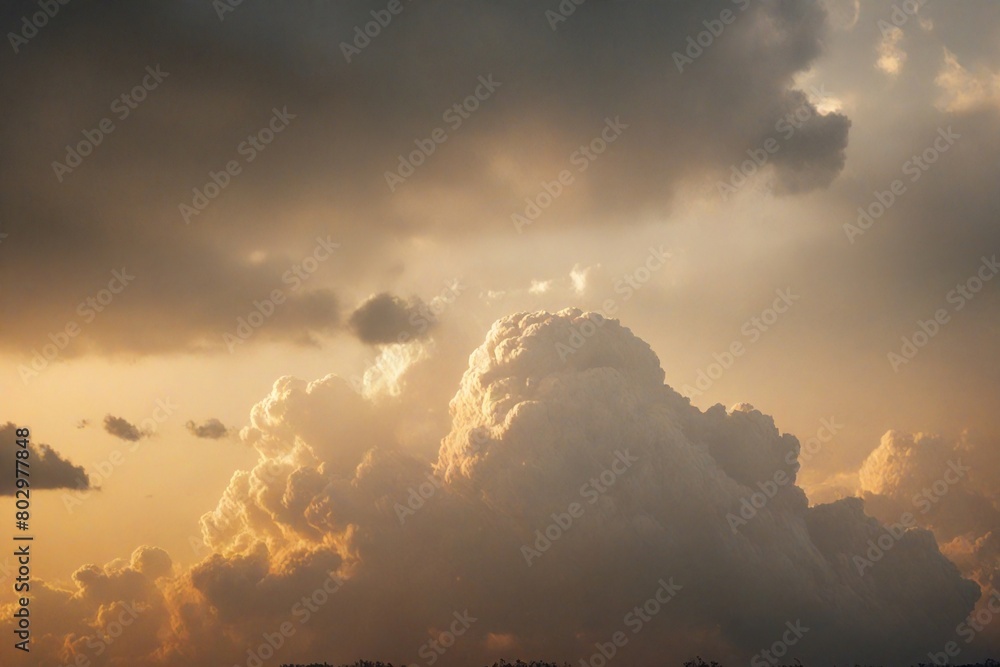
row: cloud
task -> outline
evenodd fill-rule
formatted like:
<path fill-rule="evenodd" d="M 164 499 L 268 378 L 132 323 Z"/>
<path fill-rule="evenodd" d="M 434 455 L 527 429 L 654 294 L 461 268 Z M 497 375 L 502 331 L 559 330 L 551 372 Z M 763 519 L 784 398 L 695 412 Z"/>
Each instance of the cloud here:
<path fill-rule="evenodd" d="M 972 73 L 961 64 L 955 54 L 944 48 L 944 62 L 934 82 L 940 88 L 940 95 L 936 105 L 944 111 L 959 113 L 1000 107 L 1000 75 L 984 67 Z"/>
<path fill-rule="evenodd" d="M 258 408 L 285 418 L 263 430 L 266 456 L 254 470 L 234 476 L 223 503 L 202 521 L 206 543 L 228 559 L 241 558 L 261 542 L 279 563 L 288 549 L 334 541 L 341 556 L 356 558 L 341 601 L 358 596 L 390 604 L 375 581 L 398 581 L 394 594 L 403 606 L 419 600 L 412 625 L 466 606 L 475 611 L 481 625 L 459 659 L 489 661 L 488 635 L 512 636 L 508 649 L 520 655 L 544 652 L 579 657 L 622 621 L 613 611 L 633 605 L 659 577 L 674 576 L 686 592 L 632 655 L 640 664 L 667 645 L 745 658 L 773 640 L 770 635 L 788 619 L 802 617 L 814 633 L 799 655 L 832 661 L 850 636 L 850 651 L 877 660 L 918 659 L 918 647 L 943 640 L 979 596 L 975 585 L 962 579 L 925 532 L 909 532 L 901 548 L 862 580 L 849 560 L 885 530 L 853 499 L 809 509 L 804 492 L 794 485 L 798 440 L 779 432 L 771 419 L 748 405 L 700 412 L 663 383 L 665 377 L 651 348 L 616 322 L 604 321 L 576 352 L 562 359 L 558 346 L 589 320 L 580 312 L 518 314 L 498 321 L 472 356 L 460 388 L 451 402 L 452 425 L 432 466 L 398 450 L 374 414 L 359 419 L 355 400 L 333 376 L 286 404 L 286 380 Z M 423 641 L 403 623 L 398 643 L 379 643 L 377 630 L 351 625 L 352 650 L 330 640 L 321 652 L 338 660 L 373 650 L 402 661 Z M 585 507 L 585 513 L 528 566 L 523 550 L 575 500 Z M 745 528 L 734 532 L 726 517 L 780 473 L 788 481 Z M 636 462 L 590 504 L 580 489 L 609 469 L 624 448 Z M 585 616 L 568 613 L 563 602 L 586 580 L 593 609 L 609 611 Z M 320 386 L 331 403 L 326 410 L 291 408 L 307 396 L 318 401 Z M 412 577 L 413 560 L 396 554 L 422 554 L 439 564 Z M 447 582 L 453 572 L 463 572 L 479 585 L 455 591 Z M 354 415 L 339 438 L 323 414 Z M 909 609 L 921 595 L 935 599 L 935 614 Z M 526 608 L 538 610 L 529 623 L 523 614 Z M 734 604 L 732 590 L 748 591 Z M 622 560 L 632 564 L 627 575 L 620 570 Z"/>
<path fill-rule="evenodd" d="M 335 375 L 310 383 L 286 376 L 255 406 L 241 437 L 261 455 L 254 469 L 237 471 L 216 508 L 201 519 L 202 539 L 214 553 L 183 575 L 170 577 L 167 557 L 135 555 L 130 566 L 84 567 L 75 576 L 78 592 L 52 592 L 56 599 L 115 605 L 125 585 L 146 587 L 146 603 L 159 610 L 154 585 L 171 611 L 171 639 L 155 651 L 139 633 L 131 665 L 204 665 L 243 660 L 274 628 L 294 624 L 281 659 L 347 662 L 364 655 L 408 663 L 454 614 L 467 612 L 477 620 L 442 658 L 442 664 L 486 664 L 501 656 L 585 658 L 623 626 L 623 613 L 653 596 L 663 580 L 682 586 L 621 652 L 634 664 L 654 664 L 664 652 L 743 661 L 778 639 L 789 621 L 810 628 L 793 653 L 806 662 L 912 662 L 944 644 L 980 594 L 939 551 L 930 531 L 908 530 L 877 564 L 861 575 L 851 560 L 886 533 L 885 525 L 867 515 L 857 497 L 811 508 L 796 482 L 799 442 L 750 404 L 700 411 L 664 383 L 664 372 L 650 347 L 617 322 L 570 310 L 515 314 L 497 321 L 474 353 L 450 406 L 451 427 L 432 462 L 406 452 L 396 441 L 393 412 L 366 400 Z M 48 654 L 65 661 L 73 657 L 67 633 L 84 634 L 93 623 L 94 607 L 74 603 L 53 616 Z M 560 356 L 558 347 L 583 327 L 592 332 L 574 353 Z M 889 490 L 872 471 L 863 478 Z M 587 604 L 567 604 L 584 594 Z"/>
<path fill-rule="evenodd" d="M 188 421 L 185 425 L 189 432 L 197 438 L 218 439 L 225 437 L 229 432 L 226 426 L 219 420 L 215 418 L 211 418 L 198 425 L 193 421 Z"/>
<path fill-rule="evenodd" d="M 950 441 L 940 436 L 889 431 L 882 438 L 880 443 L 865 460 L 859 472 L 860 490 L 878 516 L 908 511 L 918 516 L 921 524 L 935 531 L 942 543 L 960 535 L 974 533 L 981 535 L 1000 528 L 1000 499 L 993 484 L 991 472 L 996 466 L 993 443 L 984 443 L 967 434 Z"/>
<path fill-rule="evenodd" d="M 437 319 L 422 300 L 415 297 L 405 300 L 397 296 L 386 293 L 380 293 L 370 297 L 355 309 L 348 321 L 348 325 L 354 334 L 363 342 L 370 344 L 379 344 L 402 343 L 425 336 L 437 323 Z"/>
<path fill-rule="evenodd" d="M 162 550 L 154 547 L 142 546 L 135 550 L 130 560 L 117 559 L 103 566 L 85 565 L 72 574 L 73 588 L 69 590 L 35 579 L 31 585 L 31 605 L 46 609 L 45 618 L 32 616 L 31 653 L 39 656 L 36 664 L 59 664 L 74 663 L 79 655 L 92 664 L 117 665 L 150 665 L 150 661 L 138 662 L 138 656 L 154 655 L 162 643 L 159 635 L 170 622 L 170 610 L 165 592 L 157 582 L 164 585 L 172 567 L 170 557 Z"/>
<path fill-rule="evenodd" d="M 146 435 L 135 426 L 123 418 L 107 414 L 104 419 L 103 425 L 106 432 L 122 440 L 134 442 L 139 440 Z"/>
<path fill-rule="evenodd" d="M 239 30 L 226 31 L 214 11 L 183 3 L 162 11 L 133 3 L 112 2 L 93 12 L 75 13 L 45 28 L 50 49 L 0 66 L 22 94 L 4 101 L 3 142 L 17 158 L 0 172 L 0 213 L 14 253 L 0 268 L 0 280 L 22 285 L 17 295 L 0 294 L 0 304 L 20 325 L 0 333 L 0 347 L 27 356 L 73 320 L 81 329 L 60 356 L 223 351 L 223 339 L 277 289 L 287 298 L 247 342 L 315 345 L 339 331 L 338 286 L 346 280 L 370 281 L 397 246 L 493 234 L 565 168 L 575 175 L 572 187 L 534 226 L 551 230 L 608 227 L 669 212 L 676 191 L 690 181 L 728 177 L 730 167 L 772 135 L 775 124 L 802 103 L 792 78 L 810 67 L 823 50 L 827 15 L 818 3 L 752 2 L 683 73 L 673 66 L 673 56 L 733 2 L 713 0 L 697 3 L 590 4 L 554 32 L 543 13 L 523 4 L 472 3 L 456 13 L 447 3 L 427 3 L 395 20 L 362 55 L 347 63 L 340 44 L 353 39 L 352 27 L 371 22 L 370 8 L 360 3 L 303 3 L 279 7 L 245 4 L 239 8 Z M 814 116 L 770 166 L 786 195 L 826 186 L 840 171 L 849 126 L 845 116 L 835 113 Z M 448 141 L 392 193 L 384 176 L 438 127 L 447 132 Z M 59 183 L 51 169 L 106 116 L 117 129 Z M 285 106 L 296 118 L 250 163 L 237 148 Z M 189 224 L 179 214 L 231 159 L 243 167 Z M 123 119 L 110 104 L 143 80 L 146 64 L 170 73 Z M 443 114 L 473 94 L 480 78 L 492 75 L 501 86 L 458 126 Z M 580 151 L 599 140 L 607 119 L 619 118 L 629 128 L 593 162 Z M 318 235 L 336 240 L 346 250 L 305 275 Z M 99 311 L 86 300 L 106 300 L 108 281 L 123 267 L 136 278 Z M 52 88 L 62 91 L 71 114 L 54 114 L 44 105 Z M 414 59 L 414 47 L 430 35 L 438 41 Z M 109 183 L 120 197 L 93 195 Z M 517 34 L 517 47 L 495 36 Z"/>
<path fill-rule="evenodd" d="M 27 461 L 30 467 L 25 469 L 33 475 L 29 479 L 31 489 L 39 490 L 46 489 L 86 489 L 90 487 L 90 481 L 82 466 L 76 466 L 62 456 L 49 445 L 36 443 L 33 438 L 29 438 L 28 450 L 29 454 Z M 7 461 L 11 461 L 10 474 L 0 476 L 0 495 L 13 496 L 17 488 L 13 469 L 16 452 L 22 449 L 17 446 L 17 427 L 14 423 L 8 422 L 0 427 L 0 456 Z"/>
<path fill-rule="evenodd" d="M 831 111 L 824 114 L 804 92 L 793 91 L 788 94 L 790 100 L 798 103 L 797 112 L 809 119 L 796 128 L 792 125 L 782 125 L 780 149 L 772 158 L 772 163 L 775 168 L 775 193 L 780 195 L 802 193 L 828 186 L 843 169 L 846 162 L 846 152 L 851 121 L 843 114 Z"/>
<path fill-rule="evenodd" d="M 860 0 L 822 0 L 822 4 L 829 15 L 830 22 L 835 28 L 843 30 L 851 30 L 857 25 L 861 11 Z"/>
<path fill-rule="evenodd" d="M 878 47 L 878 57 L 876 65 L 880 70 L 892 76 L 898 75 L 907 59 L 907 55 L 900 45 L 905 33 L 898 27 L 891 26 L 883 31 L 883 35 Z"/>
<path fill-rule="evenodd" d="M 959 565 L 963 575 L 977 581 L 984 590 L 997 590 L 1000 583 L 1000 552 L 997 548 L 997 540 L 1000 535 L 1000 497 L 995 486 L 996 442 L 985 442 L 965 432 L 952 441 L 941 436 L 888 431 L 864 462 L 859 474 L 862 494 L 872 515 L 884 521 L 896 521 L 906 513 L 912 515 L 918 525 L 932 531 L 945 553 Z M 994 640 L 1000 640 L 1000 630 L 993 629 Z M 985 599 L 980 601 L 980 608 L 987 603 Z"/>

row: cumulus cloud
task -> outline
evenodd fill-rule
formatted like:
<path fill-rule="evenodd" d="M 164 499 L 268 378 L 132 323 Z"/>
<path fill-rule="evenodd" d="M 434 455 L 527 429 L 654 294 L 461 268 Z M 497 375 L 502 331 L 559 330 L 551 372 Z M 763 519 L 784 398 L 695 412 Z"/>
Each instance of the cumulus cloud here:
<path fill-rule="evenodd" d="M 133 442 L 138 441 L 146 435 L 136 426 L 123 418 L 107 414 L 104 419 L 103 426 L 105 431 L 111 435 L 120 439 Z"/>
<path fill-rule="evenodd" d="M 984 533 L 1000 527 L 1000 508 L 990 471 L 995 468 L 989 452 L 993 447 L 978 441 L 966 434 L 950 441 L 940 436 L 889 431 L 883 436 L 879 445 L 865 460 L 859 472 L 862 495 L 869 499 L 869 505 L 881 515 L 891 511 L 909 511 L 921 517 L 921 523 L 934 530 L 943 542 L 970 532 Z"/>
<path fill-rule="evenodd" d="M 198 425 L 195 421 L 188 421 L 185 425 L 189 432 L 197 438 L 218 439 L 225 437 L 229 433 L 229 429 L 217 418 L 211 418 Z"/>
<path fill-rule="evenodd" d="M 380 293 L 370 297 L 357 307 L 348 319 L 348 324 L 353 333 L 363 342 L 370 344 L 404 343 L 426 335 L 437 323 L 437 319 L 424 302 L 416 297 L 405 300 L 389 293 Z"/>
<path fill-rule="evenodd" d="M 40 444 L 29 438 L 29 457 L 31 489 L 88 489 L 90 484 L 89 479 L 82 466 L 76 466 L 47 444 Z M 9 422 L 0 426 L 0 455 L 6 461 L 12 461 L 10 474 L 0 476 L 0 495 L 15 495 L 16 481 L 13 471 L 13 462 L 18 449 L 16 432 L 18 427 L 13 423 Z"/>
<path fill-rule="evenodd" d="M 952 440 L 937 435 L 913 434 L 890 431 L 883 436 L 880 443 L 865 460 L 859 473 L 862 494 L 872 515 L 886 522 L 896 522 L 905 514 L 913 516 L 916 524 L 932 531 L 946 554 L 956 562 L 964 575 L 978 582 L 984 590 L 996 591 L 1000 580 L 1000 551 L 997 546 L 1000 535 L 1000 497 L 995 486 L 996 443 L 982 441 L 965 432 Z M 990 630 L 995 639 L 1000 639 L 1000 631 Z"/>
<path fill-rule="evenodd" d="M 73 589 L 66 589 L 38 580 L 31 582 L 32 628 L 31 652 L 34 665 L 93 664 L 109 666 L 151 664 L 145 656 L 155 655 L 161 646 L 165 628 L 170 625 L 170 612 L 164 590 L 157 582 L 165 586 L 172 567 L 171 559 L 162 549 L 143 546 L 135 550 L 129 561 L 117 559 L 103 566 L 85 565 L 72 574 Z M 7 617 L 14 611 L 13 606 L 4 605 Z"/>
<path fill-rule="evenodd" d="M 665 374 L 651 348 L 621 324 L 576 310 L 514 314 L 497 321 L 473 355 L 450 406 L 451 427 L 432 462 L 409 453 L 397 443 L 391 416 L 334 375 L 309 383 L 290 377 L 278 379 L 269 395 L 254 407 L 241 437 L 261 455 L 255 468 L 236 472 L 217 507 L 201 519 L 202 540 L 214 553 L 180 577 L 170 577 L 167 557 L 142 551 L 127 565 L 82 568 L 75 577 L 79 591 L 45 591 L 68 607 L 54 615 L 43 649 L 64 662 L 100 616 L 128 597 L 118 589 L 129 585 L 150 609 L 171 608 L 171 640 L 154 650 L 140 632 L 133 647 L 135 665 L 211 664 L 243 660 L 265 635 L 289 621 L 295 629 L 281 657 L 287 661 L 321 658 L 338 663 L 369 655 L 409 663 L 454 615 L 466 612 L 477 619 L 441 660 L 444 664 L 482 664 L 501 656 L 583 658 L 624 625 L 623 614 L 653 596 L 663 580 L 681 585 L 678 593 L 630 639 L 622 654 L 636 664 L 659 664 L 665 651 L 743 661 L 781 636 L 787 622 L 801 621 L 809 629 L 793 656 L 823 664 L 851 659 L 874 663 L 915 661 L 944 643 L 980 594 L 940 552 L 930 531 L 909 529 L 876 566 L 861 574 L 851 560 L 887 532 L 856 497 L 812 508 L 796 482 L 799 442 L 749 403 L 701 412 L 664 382 Z M 900 475 L 875 475 L 872 465 L 863 477 L 874 487 L 889 492 Z M 560 346 L 582 327 L 593 333 L 572 354 L 559 354 Z M 986 540 L 975 549 L 996 551 Z"/>

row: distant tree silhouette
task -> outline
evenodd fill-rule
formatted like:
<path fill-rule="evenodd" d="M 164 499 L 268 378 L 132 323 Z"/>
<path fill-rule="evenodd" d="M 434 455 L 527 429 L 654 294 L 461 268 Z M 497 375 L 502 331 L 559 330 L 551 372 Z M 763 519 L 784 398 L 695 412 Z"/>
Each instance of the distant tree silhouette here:
<path fill-rule="evenodd" d="M 700 656 L 696 656 L 693 660 L 689 660 L 683 663 L 683 667 L 722 667 L 719 663 L 714 660 L 707 664 Z"/>
<path fill-rule="evenodd" d="M 490 665 L 486 665 L 482 667 L 572 667 L 569 663 L 561 663 L 542 661 L 532 661 L 528 662 L 518 659 L 513 662 L 502 659 Z M 359 660 L 350 664 L 343 664 L 338 667 L 396 667 L 390 662 Z M 682 663 L 683 667 L 725 667 L 718 662 L 714 661 L 707 662 L 699 656 Z M 989 659 L 982 663 L 972 663 L 961 665 L 949 665 L 949 667 L 1000 667 L 1000 661 Z M 328 662 L 303 664 L 289 663 L 280 665 L 280 667 L 336 667 Z M 804 667 L 803 663 L 796 659 L 794 664 L 775 665 L 775 667 Z M 940 666 L 929 663 L 918 663 L 915 667 L 938 667 Z M 854 663 L 853 667 L 879 667 L 871 665 L 862 665 L 858 663 Z M 398 667 L 407 667 L 406 662 Z M 850 667 L 846 665 L 842 667 Z"/>

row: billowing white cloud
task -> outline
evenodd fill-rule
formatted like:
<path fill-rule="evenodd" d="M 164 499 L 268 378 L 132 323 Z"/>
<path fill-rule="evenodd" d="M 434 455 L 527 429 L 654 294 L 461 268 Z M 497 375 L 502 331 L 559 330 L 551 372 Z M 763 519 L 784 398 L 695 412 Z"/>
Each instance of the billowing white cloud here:
<path fill-rule="evenodd" d="M 143 548 L 127 564 L 80 568 L 75 592 L 45 588 L 46 595 L 68 606 L 54 614 L 39 648 L 46 660 L 67 662 L 80 650 L 77 643 L 132 597 L 151 609 L 158 629 L 139 632 L 129 644 L 129 665 L 240 663 L 283 626 L 291 630 L 282 643 L 281 660 L 350 661 L 365 655 L 409 663 L 428 660 L 429 643 L 451 626 L 463 629 L 439 661 L 445 664 L 482 664 L 501 656 L 587 658 L 618 630 L 629 638 L 621 654 L 638 665 L 662 661 L 663 652 L 744 660 L 781 638 L 788 622 L 807 628 L 788 655 L 812 662 L 902 662 L 918 659 L 945 642 L 980 594 L 939 551 L 931 533 L 918 529 L 901 532 L 879 562 L 859 572 L 854 559 L 890 532 L 853 498 L 811 508 L 795 481 L 799 443 L 748 403 L 701 412 L 664 382 L 664 372 L 651 348 L 621 324 L 576 310 L 514 314 L 497 321 L 473 355 L 450 406 L 452 425 L 434 462 L 409 454 L 396 443 L 391 415 L 333 375 L 311 383 L 288 377 L 277 380 L 269 396 L 255 406 L 241 437 L 261 454 L 253 471 L 237 471 L 217 508 L 202 519 L 202 536 L 214 554 L 175 579 L 167 555 Z M 896 475 L 877 475 L 874 462 L 862 475 L 873 488 L 892 490 Z M 884 451 L 885 468 L 910 455 Z M 569 355 L 560 351 L 574 335 L 584 339 Z M 52 602 L 41 597 L 38 614 L 46 615 Z"/>

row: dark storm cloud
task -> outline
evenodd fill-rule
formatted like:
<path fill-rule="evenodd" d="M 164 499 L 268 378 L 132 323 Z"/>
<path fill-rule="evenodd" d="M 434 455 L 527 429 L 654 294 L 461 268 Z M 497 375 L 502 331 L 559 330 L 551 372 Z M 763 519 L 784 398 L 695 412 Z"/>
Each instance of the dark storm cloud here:
<path fill-rule="evenodd" d="M 133 442 L 140 440 L 145 434 L 140 431 L 137 427 L 123 418 L 108 414 L 105 416 L 103 424 L 104 430 L 111 435 L 120 439 Z"/>
<path fill-rule="evenodd" d="M 225 437 L 229 431 L 225 425 L 219 420 L 215 418 L 211 418 L 198 425 L 195 421 L 188 421 L 185 426 L 191 434 L 198 438 L 217 439 Z"/>
<path fill-rule="evenodd" d="M 47 444 L 36 444 L 33 438 L 29 437 L 28 456 L 31 489 L 86 489 L 90 487 L 89 479 L 82 466 L 75 466 Z M 13 468 L 16 452 L 20 449 L 17 444 L 17 425 L 9 422 L 0 427 L 0 453 L 6 461 L 12 461 L 10 473 L 0 476 L 0 496 L 13 496 L 17 487 Z"/>
<path fill-rule="evenodd" d="M 405 300 L 397 296 L 386 293 L 381 293 L 371 297 L 364 302 L 351 314 L 348 323 L 353 333 L 363 342 L 371 344 L 384 344 L 404 342 L 419 336 L 429 330 L 428 321 L 432 324 L 436 321 L 424 302 L 417 298 Z"/>
<path fill-rule="evenodd" d="M 825 30 L 823 9 L 814 3 L 717 1 L 652 4 L 588 3 L 552 30 L 543 7 L 533 3 L 405 4 L 405 10 L 347 62 L 342 45 L 356 39 L 355 27 L 372 20 L 368 3 L 243 4 L 220 21 L 211 4 L 113 3 L 68 7 L 0 67 L 16 94 L 2 103 L 6 121 L 0 139 L 11 159 L 0 166 L 5 241 L 0 280 L 20 287 L 0 297 L 20 326 L 3 331 L 0 345 L 27 356 L 74 320 L 82 329 L 61 354 L 219 350 L 224 335 L 275 289 L 288 290 L 285 273 L 309 254 L 317 234 L 329 234 L 345 248 L 281 308 L 252 339 L 313 344 L 338 329 L 335 285 L 363 278 L 388 241 L 422 234 L 512 234 L 511 217 L 564 169 L 572 169 L 576 180 L 536 227 L 612 224 L 635 213 L 666 210 L 682 180 L 722 174 L 772 132 L 775 122 L 802 103 L 788 82 L 818 55 Z M 825 185 L 838 172 L 848 124 L 842 116 L 815 116 L 771 166 L 788 193 Z M 726 8 L 736 19 L 681 73 L 672 58 Z M 392 193 L 385 180 L 439 128 L 448 136 Z M 99 309 L 88 305 L 122 266 L 136 278 Z M 596 146 L 608 119 L 628 126 L 608 149 L 590 161 L 579 150 Z M 67 151 L 89 137 L 101 140 L 70 172 Z M 7 24 L 16 26 L 23 11 L 8 10 Z"/>

